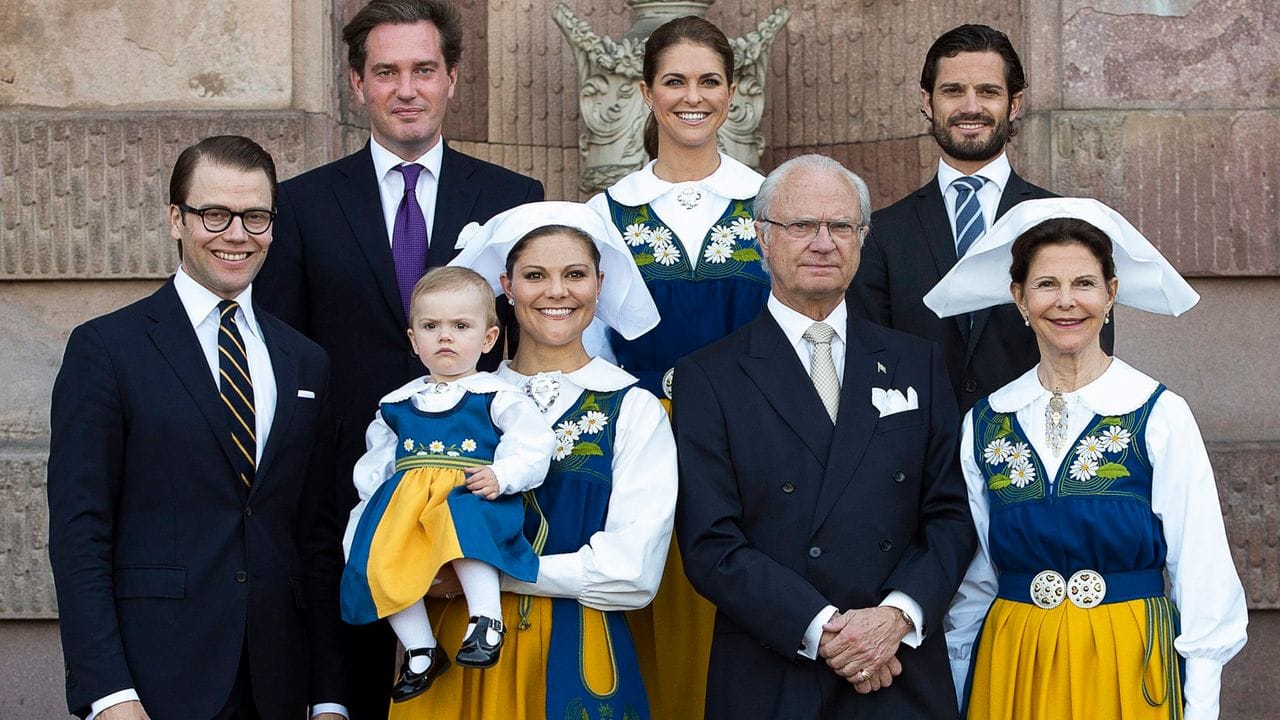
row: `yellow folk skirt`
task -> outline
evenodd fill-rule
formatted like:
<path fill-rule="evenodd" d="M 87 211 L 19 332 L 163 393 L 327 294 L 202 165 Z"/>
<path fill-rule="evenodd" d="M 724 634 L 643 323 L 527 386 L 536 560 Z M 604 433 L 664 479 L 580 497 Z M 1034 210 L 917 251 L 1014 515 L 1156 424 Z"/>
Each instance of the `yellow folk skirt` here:
<path fill-rule="evenodd" d="M 1048 611 L 1031 604 L 998 598 L 991 608 L 981 634 L 971 680 L 967 717 L 973 720 L 1179 720 L 1182 716 L 1181 673 L 1172 646 L 1174 609 L 1166 598 L 1141 599 L 1082 609 L 1067 601 Z"/>

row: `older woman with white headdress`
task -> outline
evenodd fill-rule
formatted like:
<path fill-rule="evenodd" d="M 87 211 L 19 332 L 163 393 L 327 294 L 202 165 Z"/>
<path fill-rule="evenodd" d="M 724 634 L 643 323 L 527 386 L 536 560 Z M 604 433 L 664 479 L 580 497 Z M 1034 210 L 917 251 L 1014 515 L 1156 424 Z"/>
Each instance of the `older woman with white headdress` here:
<path fill-rule="evenodd" d="M 1009 302 L 1001 280 L 1009 276 L 1012 299 L 1038 339 L 1040 364 L 976 405 L 963 421 L 962 464 L 981 545 L 947 617 L 946 628 L 955 681 L 969 718 L 1162 718 L 1217 718 L 1222 667 L 1245 644 L 1247 617 L 1242 587 L 1231 561 L 1212 470 L 1200 433 L 1185 400 L 1154 379 L 1100 349 L 1099 335 L 1116 302 L 1156 313 L 1179 315 L 1197 303 L 1199 297 L 1139 231 L 1113 210 L 1094 200 L 1065 198 L 1025 201 L 1006 214 L 924 299 L 942 317 Z"/>
<path fill-rule="evenodd" d="M 659 316 L 626 246 L 615 240 L 603 218 L 583 204 L 561 202 L 525 204 L 462 231 L 463 250 L 452 264 L 474 268 L 510 299 L 521 330 L 518 351 L 496 374 L 528 393 L 558 437 L 556 451 L 545 483 L 526 495 L 526 535 L 540 556 L 537 580 L 530 584 L 503 578 L 503 618 L 519 618 L 518 626 L 507 628 L 503 652 L 496 666 L 482 670 L 456 668 L 441 674 L 427 693 L 392 708 L 391 718 L 548 720 L 584 715 L 648 720 L 649 709 L 632 642 L 622 612 L 650 603 L 661 578 L 671 532 L 676 494 L 675 447 L 665 411 L 653 394 L 635 386 L 637 378 L 585 351 L 581 335 L 595 316 L 624 337 L 634 338 L 655 326 Z M 445 599 L 432 609 L 444 648 L 457 646 L 468 622 L 466 603 Z M 443 585 L 434 595 L 446 596 Z"/>

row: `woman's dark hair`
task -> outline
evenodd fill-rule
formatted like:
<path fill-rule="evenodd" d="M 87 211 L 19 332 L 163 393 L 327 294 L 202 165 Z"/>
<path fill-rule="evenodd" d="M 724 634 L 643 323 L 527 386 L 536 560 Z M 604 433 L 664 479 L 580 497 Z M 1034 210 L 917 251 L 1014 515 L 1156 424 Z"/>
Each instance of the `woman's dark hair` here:
<path fill-rule="evenodd" d="M 1112 253 L 1113 247 L 1110 237 L 1095 226 L 1078 218 L 1053 218 L 1044 221 L 1023 232 L 1014 242 L 1011 249 L 1012 258 L 1010 273 L 1012 282 L 1020 285 L 1026 282 L 1031 262 L 1040 249 L 1047 245 L 1066 245 L 1077 244 L 1085 246 L 1100 263 L 1105 281 L 1109 282 L 1115 278 L 1115 265 Z"/>
<path fill-rule="evenodd" d="M 596 244 L 589 234 L 579 228 L 563 225 L 552 224 L 536 228 L 525 235 L 514 244 L 507 255 L 505 269 L 509 279 L 514 279 L 514 268 L 518 259 L 534 240 L 554 235 L 562 234 L 570 236 L 581 243 L 587 250 L 592 259 L 593 268 L 599 272 L 601 254 Z"/>
<path fill-rule="evenodd" d="M 277 191 L 277 178 L 275 164 L 270 154 L 257 143 L 246 137 L 235 135 L 220 135 L 206 138 L 183 150 L 176 161 L 171 175 L 169 191 L 169 202 L 174 205 L 186 203 L 196 169 L 202 160 L 209 164 L 225 167 L 244 172 L 262 171 L 269 179 L 272 204 L 274 208 Z"/>
<path fill-rule="evenodd" d="M 709 48 L 721 57 L 726 83 L 733 84 L 734 52 L 726 36 L 717 26 L 701 17 L 685 16 L 667 22 L 654 30 L 645 43 L 642 72 L 644 81 L 651 89 L 654 85 L 659 62 L 663 53 L 672 46 L 682 43 L 688 43 Z M 650 158 L 656 158 L 658 151 L 658 130 L 656 121 L 651 111 L 647 119 L 644 132 L 644 147 Z"/>

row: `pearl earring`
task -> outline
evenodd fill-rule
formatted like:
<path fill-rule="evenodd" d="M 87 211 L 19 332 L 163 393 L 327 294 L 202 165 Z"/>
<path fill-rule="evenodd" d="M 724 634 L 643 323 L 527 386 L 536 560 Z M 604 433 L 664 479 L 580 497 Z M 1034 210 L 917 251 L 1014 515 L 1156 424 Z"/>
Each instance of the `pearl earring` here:
<path fill-rule="evenodd" d="M 508 301 L 509 305 L 514 306 L 515 304 L 514 300 L 512 297 L 508 296 Z"/>

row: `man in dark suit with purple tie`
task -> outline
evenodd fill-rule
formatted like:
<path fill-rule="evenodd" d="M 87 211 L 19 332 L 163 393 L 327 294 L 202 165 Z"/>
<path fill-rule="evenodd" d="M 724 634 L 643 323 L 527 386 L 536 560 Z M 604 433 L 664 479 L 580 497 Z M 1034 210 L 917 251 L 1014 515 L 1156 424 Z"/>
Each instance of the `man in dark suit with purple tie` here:
<path fill-rule="evenodd" d="M 458 11 L 446 0 L 375 0 L 360 10 L 342 32 L 348 47 L 348 77 L 356 100 L 368 110 L 371 141 L 360 151 L 281 183 L 276 239 L 259 284 L 264 305 L 325 348 L 331 357 L 338 443 L 335 482 L 340 506 L 353 507 L 357 501 L 350 470 L 364 450 L 363 435 L 383 395 L 425 372 L 406 339 L 408 293 L 427 268 L 444 265 L 455 256 L 458 232 L 470 221 L 483 221 L 514 206 L 544 199 L 542 183 L 451 149 L 440 134 L 444 117 L 457 82 L 463 31 Z M 385 719 L 394 672 L 394 639 L 385 623 L 347 629 L 352 720 Z M 496 367 L 503 344 L 500 340 L 496 351 L 481 362 L 484 369 Z"/>

